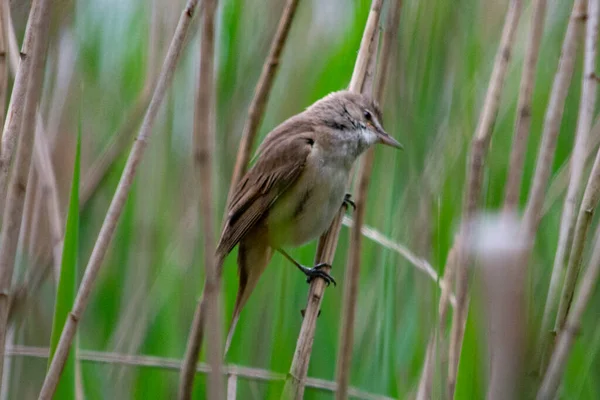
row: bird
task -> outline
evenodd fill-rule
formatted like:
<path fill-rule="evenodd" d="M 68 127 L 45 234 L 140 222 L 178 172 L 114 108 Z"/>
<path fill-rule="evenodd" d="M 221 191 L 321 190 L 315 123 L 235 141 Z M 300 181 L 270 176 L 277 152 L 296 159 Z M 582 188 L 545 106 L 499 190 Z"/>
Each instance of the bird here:
<path fill-rule="evenodd" d="M 228 350 L 241 312 L 275 252 L 282 254 L 306 276 L 308 282 L 316 278 L 324 279 L 328 285 L 335 282 L 333 277 L 321 269 L 328 264 L 319 264 L 308 268 L 292 258 L 284 248 L 297 247 L 317 238 L 327 230 L 336 214 L 344 203 L 353 205 L 346 190 L 353 164 L 360 155 L 373 145 L 379 143 L 402 149 L 402 145 L 385 131 L 382 124 L 382 113 L 377 103 L 369 96 L 345 90 L 331 93 L 314 103 L 302 112 L 287 119 L 268 133 L 256 152 L 252 165 L 235 186 L 229 200 L 221 234 L 215 253 L 215 264 L 217 275 L 221 276 L 225 258 L 238 245 L 237 257 L 239 284 L 233 314 L 225 346 L 225 355 Z M 205 316 L 203 295 L 200 305 L 200 343 L 203 337 Z M 204 292 L 215 289 L 206 282 Z"/>

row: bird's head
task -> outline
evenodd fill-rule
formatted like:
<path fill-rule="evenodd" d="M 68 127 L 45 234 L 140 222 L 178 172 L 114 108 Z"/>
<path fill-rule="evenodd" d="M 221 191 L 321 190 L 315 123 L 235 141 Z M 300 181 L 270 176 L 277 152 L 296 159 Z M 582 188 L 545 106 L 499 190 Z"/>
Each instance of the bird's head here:
<path fill-rule="evenodd" d="M 377 103 L 367 96 L 348 91 L 339 91 L 330 94 L 314 104 L 311 108 L 320 116 L 322 122 L 335 129 L 341 130 L 352 131 L 358 133 L 367 146 L 377 143 L 381 143 L 396 148 L 403 149 L 402 144 L 388 134 L 384 129 L 382 123 L 382 113 Z"/>

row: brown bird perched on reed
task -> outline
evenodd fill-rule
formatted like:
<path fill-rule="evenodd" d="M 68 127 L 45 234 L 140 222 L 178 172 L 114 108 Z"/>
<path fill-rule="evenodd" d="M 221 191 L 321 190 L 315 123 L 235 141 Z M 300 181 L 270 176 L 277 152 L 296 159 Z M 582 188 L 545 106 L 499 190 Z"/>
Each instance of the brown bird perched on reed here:
<path fill-rule="evenodd" d="M 220 275 L 225 257 L 239 244 L 238 257 L 239 287 L 232 320 L 226 344 L 227 352 L 240 313 L 275 251 L 281 253 L 306 275 L 308 281 L 320 277 L 328 283 L 336 283 L 330 275 L 321 270 L 323 264 L 308 268 L 294 260 L 283 248 L 299 246 L 318 237 L 326 231 L 342 204 L 350 199 L 346 194 L 350 171 L 355 160 L 373 144 L 380 143 L 401 149 L 402 145 L 383 130 L 381 110 L 370 97 L 347 91 L 340 91 L 328 95 L 310 106 L 305 111 L 286 120 L 267 135 L 257 152 L 254 164 L 242 178 L 235 188 L 228 206 L 226 220 L 216 251 L 216 267 Z"/>

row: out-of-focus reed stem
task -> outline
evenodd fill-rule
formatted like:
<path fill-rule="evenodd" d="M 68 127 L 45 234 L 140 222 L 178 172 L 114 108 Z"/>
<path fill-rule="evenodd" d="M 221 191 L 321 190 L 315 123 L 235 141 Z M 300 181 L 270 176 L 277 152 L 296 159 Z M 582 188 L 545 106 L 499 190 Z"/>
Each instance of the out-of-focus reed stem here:
<path fill-rule="evenodd" d="M 148 143 L 156 117 L 167 90 L 171 82 L 187 36 L 198 1 L 194 0 L 189 0 L 182 12 L 174 35 L 168 50 L 153 96 L 146 113 L 135 143 L 130 153 L 120 181 L 97 239 L 77 294 L 73 308 L 65 325 L 55 354 L 43 384 L 39 399 L 49 399 L 53 397 L 62 370 L 67 357 L 80 320 L 86 308 L 97 276 L 114 233 L 138 167 Z"/>
<path fill-rule="evenodd" d="M 362 242 L 363 236 L 361 230 L 364 224 L 367 196 L 372 170 L 374 155 L 374 149 L 369 149 L 363 158 L 358 171 L 358 186 L 355 201 L 356 207 L 351 235 L 347 266 L 343 290 L 344 294 L 341 323 L 341 334 L 336 371 L 336 379 L 338 386 L 336 393 L 336 399 L 347 399 L 350 377 L 350 371 L 354 338 L 354 326 L 356 314 L 356 304 L 358 296 Z M 381 45 L 379 65 L 379 71 L 374 91 L 376 100 L 382 105 L 385 83 L 393 50 L 393 46 L 397 45 L 396 36 L 397 38 L 401 6 L 401 0 L 393 0 L 388 15 Z M 373 57 L 371 61 L 373 66 L 377 58 Z M 374 65 L 369 71 L 375 72 Z"/>
<path fill-rule="evenodd" d="M 0 360 L 3 360 L 10 304 L 10 288 L 14 267 L 16 253 L 20 232 L 29 172 L 32 158 L 35 133 L 35 116 L 43 82 L 43 72 L 46 56 L 47 32 L 49 24 L 50 0 L 39 0 L 34 2 L 31 9 L 26 33 L 22 59 L 15 81 L 15 91 L 17 87 L 24 87 L 20 96 L 11 99 L 13 123 L 6 123 L 15 130 L 5 131 L 2 150 L 13 151 L 4 147 L 4 140 L 10 134 L 15 136 L 12 140 L 18 139 L 18 147 L 7 190 L 2 229 L 0 236 Z M 10 161 L 12 154 L 8 154 L 6 159 L 3 152 L 0 162 Z M 23 118 L 22 123 L 16 124 L 16 116 Z M 0 383 L 2 380 L 2 369 L 3 363 L 0 362 Z M 0 197 L 4 197 L 4 187 L 0 187 Z"/>
<path fill-rule="evenodd" d="M 196 366 L 201 344 L 200 327 L 198 323 L 206 323 L 207 341 L 207 356 L 211 370 L 207 384 L 207 398 L 216 400 L 224 399 L 224 382 L 222 372 L 222 320 L 220 301 L 220 280 L 221 275 L 215 262 L 215 243 L 213 177 L 213 158 L 215 146 L 215 129 L 214 112 L 215 94 L 214 73 L 215 19 L 217 0 L 205 0 L 202 18 L 200 49 L 200 70 L 195 102 L 194 133 L 194 161 L 200 193 L 199 206 L 199 213 L 201 217 L 204 246 L 204 264 L 208 285 L 215 289 L 204 293 L 207 309 L 206 321 L 195 317 L 190 332 L 180 378 L 179 399 L 191 399 Z M 202 299 L 197 306 L 196 314 L 201 313 Z"/>
<path fill-rule="evenodd" d="M 483 106 L 471 146 L 471 151 L 467 174 L 467 185 L 463 202 L 463 210 L 461 231 L 457 241 L 452 247 L 456 246 L 456 263 L 455 268 L 456 286 L 457 306 L 454 312 L 449 346 L 447 388 L 448 397 L 453 398 L 456 381 L 459 360 L 468 308 L 468 266 L 470 262 L 470 258 L 464 248 L 470 237 L 468 223 L 475 215 L 479 207 L 483 178 L 484 164 L 493 131 L 494 124 L 498 110 L 507 70 L 510 62 L 518 24 L 522 8 L 522 0 L 512 0 L 509 5 L 503 29 L 500 45 L 496 54 L 494 66 Z"/>
<path fill-rule="evenodd" d="M 586 27 L 585 50 L 581 97 L 574 150 L 571 159 L 571 171 L 568 189 L 563 209 L 558 243 L 553 266 L 550 284 L 544 310 L 539 340 L 542 345 L 546 343 L 550 335 L 551 321 L 557 305 L 561 280 L 565 270 L 565 262 L 568 266 L 564 296 L 561 301 L 557 323 L 557 329 L 563 324 L 567 309 L 564 300 L 570 302 L 578 269 L 580 264 L 587 228 L 592 219 L 588 217 L 589 208 L 595 208 L 597 201 L 594 197 L 594 182 L 592 177 L 599 173 L 598 160 L 594 165 L 578 216 L 576 212 L 580 197 L 580 191 L 584 178 L 584 170 L 596 99 L 596 90 L 597 86 L 595 73 L 598 32 L 598 15 L 593 13 L 594 2 L 589 0 Z"/>
<path fill-rule="evenodd" d="M 281 17 L 266 60 L 263 66 L 248 112 L 248 117 L 244 126 L 241 141 L 239 146 L 230 186 L 230 193 L 231 193 L 245 172 L 251 156 L 251 151 L 261 122 L 263 117 L 271 90 L 273 86 L 276 75 L 280 62 L 281 55 L 289 33 L 293 18 L 298 4 L 298 0 L 287 0 L 286 4 Z"/>
<path fill-rule="evenodd" d="M 546 0 L 534 0 L 533 5 L 531 23 L 527 43 L 527 48 L 521 78 L 517 108 L 517 113 L 513 136 L 507 180 L 505 187 L 504 210 L 514 212 L 518 205 L 521 191 L 525 157 L 531 122 L 533 89 L 534 89 L 536 68 L 543 31 L 546 12 Z"/>

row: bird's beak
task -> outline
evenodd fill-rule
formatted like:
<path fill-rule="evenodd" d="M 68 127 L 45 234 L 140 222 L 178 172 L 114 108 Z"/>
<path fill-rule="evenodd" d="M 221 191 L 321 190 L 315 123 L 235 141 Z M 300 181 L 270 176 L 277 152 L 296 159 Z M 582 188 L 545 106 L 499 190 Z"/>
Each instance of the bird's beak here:
<path fill-rule="evenodd" d="M 379 138 L 379 142 L 385 145 L 386 145 L 403 150 L 404 146 L 399 142 L 382 129 L 377 129 L 377 133 Z"/>

